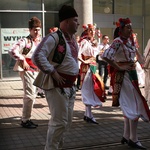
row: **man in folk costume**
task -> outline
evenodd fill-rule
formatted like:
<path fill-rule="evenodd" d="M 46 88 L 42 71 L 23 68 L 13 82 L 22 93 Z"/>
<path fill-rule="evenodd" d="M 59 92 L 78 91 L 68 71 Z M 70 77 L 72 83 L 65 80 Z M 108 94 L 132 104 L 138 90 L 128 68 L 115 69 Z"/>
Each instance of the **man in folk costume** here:
<path fill-rule="evenodd" d="M 63 5 L 59 11 L 59 18 L 60 26 L 58 30 L 49 34 L 45 37 L 44 37 L 42 41 L 36 50 L 32 58 L 34 62 L 39 68 L 41 70 L 34 83 L 35 85 L 40 87 L 40 88 L 44 89 L 49 108 L 51 115 L 47 132 L 47 137 L 46 141 L 45 150 L 57 150 L 63 146 L 64 138 L 64 134 L 71 126 L 73 114 L 73 110 L 76 92 L 74 84 L 77 76 L 79 72 L 78 61 L 78 46 L 74 35 L 78 28 L 79 24 L 78 19 L 78 15 L 74 8 L 70 6 Z"/>
<path fill-rule="evenodd" d="M 81 81 L 81 90 L 82 100 L 85 105 L 85 109 L 84 120 L 88 122 L 98 124 L 93 116 L 93 115 L 91 111 L 91 106 L 98 107 L 96 106 L 100 106 L 103 104 L 101 103 L 105 101 L 105 91 L 103 82 L 101 78 L 97 72 L 96 74 L 96 55 L 99 53 L 98 48 L 97 40 L 95 38 L 95 26 L 91 24 L 88 24 L 87 28 L 83 33 L 81 37 L 81 41 L 79 43 L 80 45 L 78 58 L 81 63 L 80 69 Z"/>
<path fill-rule="evenodd" d="M 36 48 L 40 42 L 41 40 L 41 21 L 36 17 L 34 17 L 29 20 L 29 29 L 30 35 L 25 38 L 23 38 L 17 41 L 12 47 L 9 51 L 10 56 L 17 60 L 16 64 L 14 68 L 14 71 L 19 71 L 19 74 L 22 80 L 23 84 L 24 95 L 23 100 L 23 104 L 22 119 L 21 123 L 22 127 L 27 128 L 36 128 L 38 125 L 32 122 L 30 119 L 33 106 L 34 103 L 37 95 L 36 96 L 37 91 L 36 93 L 37 88 L 33 85 L 33 83 L 39 71 L 39 69 L 33 63 L 31 59 L 32 56 Z"/>
<path fill-rule="evenodd" d="M 137 72 L 136 74 L 135 63 L 135 57 L 137 57 L 137 59 L 141 64 L 145 63 L 143 58 L 138 51 L 136 47 L 135 43 L 132 39 L 131 41 L 132 31 L 132 27 L 131 22 L 129 18 L 120 18 L 119 21 L 119 37 L 114 39 L 114 40 L 110 46 L 104 53 L 102 57 L 102 58 L 115 68 L 115 72 L 113 98 L 113 106 L 120 106 L 122 110 L 124 117 L 124 131 L 121 143 L 124 144 L 126 143 L 131 147 L 139 149 L 146 149 L 140 142 L 138 139 L 137 132 L 137 127 L 139 118 L 140 118 L 147 122 L 150 121 L 150 112 L 147 104 L 145 99 L 142 95 L 138 85 Z"/>
<path fill-rule="evenodd" d="M 106 61 L 102 60 L 101 56 L 104 52 L 109 46 L 109 39 L 108 35 L 103 35 L 102 37 L 102 41 L 99 45 L 98 47 L 99 51 L 99 53 L 96 57 L 96 60 L 98 64 L 99 75 L 102 77 L 103 76 L 103 81 L 105 85 L 105 88 L 108 89 L 107 84 L 108 74 L 108 70 L 107 66 L 108 68 L 108 63 Z M 102 75 L 104 74 L 104 76 Z"/>

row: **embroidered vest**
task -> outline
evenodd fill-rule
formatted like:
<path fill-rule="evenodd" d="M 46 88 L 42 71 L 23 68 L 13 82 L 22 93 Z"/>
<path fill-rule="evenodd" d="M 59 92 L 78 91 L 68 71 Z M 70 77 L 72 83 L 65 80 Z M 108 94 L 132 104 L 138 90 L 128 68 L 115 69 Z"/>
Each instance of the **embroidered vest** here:
<path fill-rule="evenodd" d="M 26 38 L 27 39 L 27 43 L 25 43 L 25 47 L 24 47 L 22 52 L 23 55 L 27 55 L 29 52 L 32 49 L 33 43 L 32 40 L 30 36 L 28 36 Z M 31 44 L 29 45 L 29 44 Z M 30 45 L 32 45 L 30 46 Z M 25 42 L 26 42 L 26 41 Z M 29 46 L 29 47 L 28 46 Z"/>
<path fill-rule="evenodd" d="M 57 32 L 59 40 L 56 47 L 54 51 L 54 55 L 53 56 L 52 61 L 56 63 L 61 64 L 64 59 L 66 52 L 66 44 L 61 32 L 58 30 Z M 53 38 L 55 39 L 54 36 Z"/>

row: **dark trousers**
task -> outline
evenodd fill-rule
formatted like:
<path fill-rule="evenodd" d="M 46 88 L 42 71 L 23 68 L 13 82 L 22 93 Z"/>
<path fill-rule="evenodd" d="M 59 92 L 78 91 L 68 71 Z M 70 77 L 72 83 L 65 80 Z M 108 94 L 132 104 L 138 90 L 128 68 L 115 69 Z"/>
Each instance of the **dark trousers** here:
<path fill-rule="evenodd" d="M 101 78 L 104 73 L 103 81 L 105 85 L 106 85 L 108 77 L 108 71 L 107 67 L 108 63 L 102 60 L 99 60 L 98 63 L 99 76 L 100 74 Z"/>
<path fill-rule="evenodd" d="M 81 76 L 80 75 L 80 70 L 79 68 L 79 73 L 77 79 L 76 88 L 79 89 L 80 89 Z"/>

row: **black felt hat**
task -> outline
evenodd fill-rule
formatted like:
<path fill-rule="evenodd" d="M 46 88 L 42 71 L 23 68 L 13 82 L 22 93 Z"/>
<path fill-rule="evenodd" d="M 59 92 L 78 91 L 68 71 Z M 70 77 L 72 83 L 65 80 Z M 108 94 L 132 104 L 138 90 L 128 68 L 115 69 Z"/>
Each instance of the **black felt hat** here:
<path fill-rule="evenodd" d="M 74 17 L 78 17 L 78 15 L 76 11 L 73 7 L 65 5 L 63 5 L 59 11 L 59 22 L 61 22 L 66 19 Z"/>

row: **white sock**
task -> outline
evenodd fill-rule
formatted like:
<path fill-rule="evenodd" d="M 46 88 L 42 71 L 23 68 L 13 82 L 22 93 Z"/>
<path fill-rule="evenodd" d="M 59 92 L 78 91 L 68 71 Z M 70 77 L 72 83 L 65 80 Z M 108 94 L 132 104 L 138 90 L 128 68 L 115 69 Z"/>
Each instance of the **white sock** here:
<path fill-rule="evenodd" d="M 124 130 L 123 137 L 128 140 L 129 140 L 130 134 L 130 128 L 129 119 L 128 118 L 124 118 Z"/>
<path fill-rule="evenodd" d="M 85 113 L 87 117 L 92 118 L 93 116 L 91 110 L 91 106 L 90 105 L 86 105 L 86 112 Z"/>
<path fill-rule="evenodd" d="M 130 127 L 130 138 L 133 142 L 137 142 L 138 140 L 137 133 L 137 129 L 138 121 L 130 120 L 129 119 Z"/>

